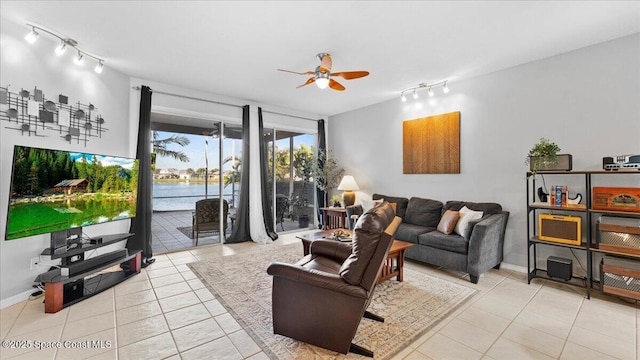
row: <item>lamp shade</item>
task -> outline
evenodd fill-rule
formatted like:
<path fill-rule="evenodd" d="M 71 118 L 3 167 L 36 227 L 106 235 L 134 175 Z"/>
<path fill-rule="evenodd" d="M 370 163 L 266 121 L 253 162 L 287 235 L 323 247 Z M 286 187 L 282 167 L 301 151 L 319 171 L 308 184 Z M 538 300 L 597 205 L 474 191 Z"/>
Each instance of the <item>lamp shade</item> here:
<path fill-rule="evenodd" d="M 348 191 L 359 190 L 359 188 L 353 176 L 349 175 L 345 175 L 338 186 L 337 189 L 338 190 Z"/>

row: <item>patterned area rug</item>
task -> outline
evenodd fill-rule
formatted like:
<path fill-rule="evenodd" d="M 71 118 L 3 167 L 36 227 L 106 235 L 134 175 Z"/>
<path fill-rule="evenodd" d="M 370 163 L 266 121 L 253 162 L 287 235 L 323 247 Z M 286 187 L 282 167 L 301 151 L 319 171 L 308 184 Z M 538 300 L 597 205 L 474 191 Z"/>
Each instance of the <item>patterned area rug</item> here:
<path fill-rule="evenodd" d="M 273 334 L 271 308 L 272 278 L 266 272 L 268 265 L 274 261 L 293 263 L 302 258 L 302 244 L 281 245 L 263 245 L 250 253 L 227 256 L 213 255 L 211 259 L 189 264 L 191 268 L 220 302 L 225 307 L 269 357 L 273 359 L 340 359 L 363 358 L 351 353 L 346 356 L 285 337 Z M 386 359 L 401 351 L 476 293 L 475 289 L 414 271 L 405 268 L 404 283 L 390 280 L 378 285 L 368 310 L 385 318 L 385 322 L 381 323 L 366 319 L 362 319 L 353 342 L 373 351 L 376 359 Z"/>

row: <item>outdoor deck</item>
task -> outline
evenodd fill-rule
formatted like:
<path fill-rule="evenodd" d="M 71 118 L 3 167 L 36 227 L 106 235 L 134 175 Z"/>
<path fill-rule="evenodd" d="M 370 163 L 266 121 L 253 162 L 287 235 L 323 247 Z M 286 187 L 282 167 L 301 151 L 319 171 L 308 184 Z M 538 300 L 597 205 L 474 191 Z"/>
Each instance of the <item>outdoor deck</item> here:
<path fill-rule="evenodd" d="M 152 219 L 152 249 L 154 254 L 157 254 L 195 247 L 195 239 L 191 239 L 192 211 L 163 211 L 153 212 Z M 278 234 L 287 232 L 301 230 L 298 226 L 298 222 L 285 218 L 283 224 L 278 223 L 275 230 Z M 219 236 L 218 232 L 210 232 L 206 233 L 201 233 L 199 237 L 198 245 L 206 245 L 220 242 Z M 226 236 L 231 235 L 232 228 L 229 220 Z"/>

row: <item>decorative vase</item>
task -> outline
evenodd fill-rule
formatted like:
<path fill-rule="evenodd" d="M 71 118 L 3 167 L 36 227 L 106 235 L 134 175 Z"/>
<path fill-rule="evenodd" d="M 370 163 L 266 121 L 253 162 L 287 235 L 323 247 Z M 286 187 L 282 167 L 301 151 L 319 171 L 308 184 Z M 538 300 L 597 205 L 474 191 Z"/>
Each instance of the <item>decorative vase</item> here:
<path fill-rule="evenodd" d="M 333 204 L 334 207 L 340 207 L 341 205 L 339 201 L 335 201 Z"/>

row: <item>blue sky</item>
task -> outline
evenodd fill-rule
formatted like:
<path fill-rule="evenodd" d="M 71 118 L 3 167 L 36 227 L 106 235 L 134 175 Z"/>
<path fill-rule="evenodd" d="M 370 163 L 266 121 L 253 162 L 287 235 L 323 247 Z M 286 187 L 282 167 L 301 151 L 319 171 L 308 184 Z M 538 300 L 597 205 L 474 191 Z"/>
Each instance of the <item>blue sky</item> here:
<path fill-rule="evenodd" d="M 72 152 L 70 155 L 71 159 L 76 160 L 80 158 L 84 155 L 88 162 L 93 162 L 95 157 L 103 166 L 108 166 L 117 165 L 129 170 L 133 168 L 134 159 L 125 158 L 112 156 L 98 155 L 91 154 L 85 153 L 76 153 Z"/>
<path fill-rule="evenodd" d="M 174 168 L 180 170 L 191 168 L 195 170 L 205 167 L 205 137 L 200 135 L 180 134 L 190 139 L 190 144 L 184 147 L 175 144 L 171 144 L 166 147 L 170 150 L 181 151 L 187 155 L 190 161 L 186 163 L 181 162 L 172 158 L 164 157 L 156 157 L 156 168 L 161 169 Z M 208 149 L 209 169 L 220 168 L 218 161 L 219 157 L 219 138 L 209 138 Z M 223 159 L 230 156 L 234 153 L 237 157 L 241 157 L 242 151 L 242 140 L 225 139 L 223 145 Z M 294 143 L 294 147 L 302 143 L 308 146 L 313 146 L 315 141 L 315 136 L 311 134 L 307 134 L 295 137 Z M 164 139 L 173 135 L 174 133 L 158 131 L 159 139 Z M 223 165 L 223 170 L 227 170 L 231 167 L 230 163 Z M 233 144 L 235 142 L 235 149 Z"/>

